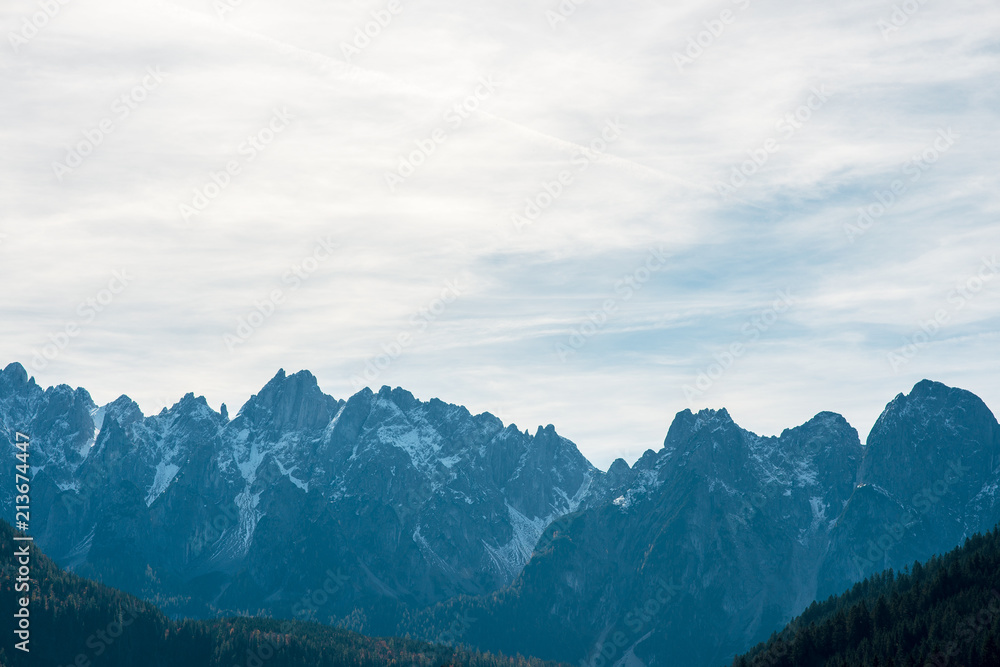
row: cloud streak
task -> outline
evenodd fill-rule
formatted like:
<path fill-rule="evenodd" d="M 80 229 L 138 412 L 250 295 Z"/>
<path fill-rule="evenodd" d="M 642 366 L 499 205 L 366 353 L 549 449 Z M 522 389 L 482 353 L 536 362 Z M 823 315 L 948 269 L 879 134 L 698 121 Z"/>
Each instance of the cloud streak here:
<path fill-rule="evenodd" d="M 1000 246 L 998 186 L 1000 9 L 990 2 L 928 3 L 886 32 L 894 3 L 689 2 L 682 6 L 590 0 L 552 26 L 557 3 L 491 2 L 472 8 L 438 0 L 407 1 L 348 63 L 342 50 L 386 3 L 241 2 L 220 18 L 211 2 L 68 2 L 26 43 L 10 41 L 39 8 L 31 2 L 8 3 L 0 12 L 5 90 L 0 235 L 5 290 L 0 312 L 0 356 L 25 363 L 40 382 L 85 385 L 101 403 L 127 392 L 149 413 L 193 390 L 234 410 L 280 368 L 313 370 L 326 391 L 340 397 L 353 393 L 358 371 L 406 332 L 451 280 L 463 286 L 461 295 L 425 324 L 375 380 L 492 413 L 525 429 L 552 422 L 600 466 L 659 446 L 674 413 L 690 404 L 683 390 L 783 289 L 795 294 L 796 305 L 754 339 L 692 407 L 726 407 L 743 426 L 768 434 L 801 423 L 820 410 L 842 411 L 864 436 L 885 402 L 924 376 L 965 387 L 1000 407 L 996 355 L 1000 285 L 987 284 L 905 363 L 895 368 L 887 361 Z M 475 94 L 485 76 L 497 85 L 392 193 L 384 175 L 436 130 L 455 103 Z M 509 219 L 585 152 L 615 117 L 625 127 L 531 224 L 515 230 Z M 124 267 L 132 279 L 45 367 L 31 368 L 32 355 L 79 316 L 77 307 Z M 650 248 L 670 257 L 569 356 L 556 352 L 645 260 Z M 61 181 L 52 168 L 110 116 L 114 127 Z M 907 188 L 853 240 L 843 231 L 901 177 Z M 204 209 L 186 218 L 178 211 L 235 159 L 240 168 Z M 961 136 L 912 182 L 904 170 L 948 127 Z M 282 302 L 238 345 L 226 340 L 273 291 L 282 289 Z M 276 109 L 289 111 L 288 124 L 250 161 L 239 147 L 269 125 Z M 165 74 L 120 121 L 109 106 L 143 82 L 151 69 Z M 294 290 L 286 272 L 312 254 L 319 238 L 335 248 Z M 674 56 L 712 27 L 699 56 L 678 72 Z M 717 187 L 756 156 L 746 181 L 724 198 Z M 736 17 L 720 31 L 714 22 L 726 8 Z"/>

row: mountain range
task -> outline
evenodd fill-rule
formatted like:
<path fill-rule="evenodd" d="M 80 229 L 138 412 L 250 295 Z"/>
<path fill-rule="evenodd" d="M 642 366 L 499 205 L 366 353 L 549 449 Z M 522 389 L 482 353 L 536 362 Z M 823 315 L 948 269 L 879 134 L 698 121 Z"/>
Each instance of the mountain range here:
<path fill-rule="evenodd" d="M 530 432 L 434 399 L 423 403 L 401 388 L 366 389 L 340 401 L 323 393 L 311 373 L 277 374 L 232 417 L 191 393 L 157 415 L 146 416 L 127 396 L 98 407 L 84 389 L 38 386 L 16 362 L 0 372 L 0 422 L 5 440 L 0 462 L 14 468 L 13 430 L 32 434 L 32 533 L 40 547 L 63 567 L 153 601 L 172 616 L 209 617 L 236 612 L 315 620 L 371 634 L 405 636 L 597 667 L 637 665 L 722 665 L 767 637 L 816 600 L 842 591 L 868 576 L 949 550 L 974 533 L 988 531 L 1000 521 L 1000 425 L 983 401 L 966 391 L 926 380 L 890 401 L 863 444 L 842 416 L 826 412 L 775 437 L 762 437 L 737 426 L 726 410 L 683 411 L 676 416 L 660 449 L 647 451 L 632 467 L 619 458 L 604 473 L 550 426 Z M 0 489 L 2 517 L 13 521 L 13 486 Z"/>

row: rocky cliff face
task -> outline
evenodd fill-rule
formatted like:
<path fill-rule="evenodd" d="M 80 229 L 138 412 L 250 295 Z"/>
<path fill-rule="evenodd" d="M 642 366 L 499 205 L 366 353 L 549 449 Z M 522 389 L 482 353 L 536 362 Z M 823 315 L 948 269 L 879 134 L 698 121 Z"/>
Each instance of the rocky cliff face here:
<path fill-rule="evenodd" d="M 201 615 L 219 611 L 264 610 L 287 615 L 309 592 L 336 587 L 322 606 L 308 605 L 308 613 L 323 620 L 351 618 L 352 623 L 373 631 L 401 607 L 424 606 L 460 593 L 483 594 L 509 584 L 525 564 L 540 534 L 552 520 L 600 498 L 604 475 L 592 467 L 573 445 L 549 426 L 530 436 L 488 414 L 472 416 L 466 409 L 434 400 L 424 404 L 402 389 L 365 390 L 345 401 L 322 394 L 312 374 L 279 372 L 231 421 L 191 394 L 158 415 L 146 417 L 127 396 L 99 408 L 85 391 L 61 386 L 42 391 L 15 363 L 0 373 L 0 415 L 8 438 L 16 427 L 33 435 L 33 531 L 40 546 L 66 567 L 160 601 L 173 611 Z M 3 515 L 12 518 L 13 496 L 2 490 Z M 12 463 L 13 447 L 3 450 Z"/>
<path fill-rule="evenodd" d="M 39 388 L 16 363 L 0 372 L 0 422 L 9 441 L 15 428 L 33 435 L 32 533 L 60 564 L 153 599 L 173 612 L 195 615 L 245 611 L 334 622 L 371 633 L 395 633 L 593 665 L 719 665 L 781 627 L 814 600 L 841 591 L 864 576 L 951 549 L 965 537 L 1000 522 L 1000 426 L 983 402 L 968 392 L 925 381 L 889 403 L 863 447 L 855 430 L 839 415 L 825 412 L 777 437 L 761 437 L 737 426 L 725 410 L 678 413 L 659 451 L 648 450 L 632 467 L 620 459 L 602 474 L 549 425 L 533 434 L 437 400 L 421 402 L 402 389 L 364 390 L 343 401 L 323 394 L 311 373 L 278 374 L 231 419 L 191 394 L 158 415 L 146 417 L 127 396 L 98 407 L 83 389 Z M 3 514 L 13 519 L 12 488 L 0 488 Z M 0 457 L 12 467 L 14 448 L 8 444 Z"/>
<path fill-rule="evenodd" d="M 761 437 L 737 427 L 725 410 L 678 413 L 659 452 L 648 451 L 629 471 L 617 470 L 616 479 L 627 479 L 623 493 L 557 521 L 545 532 L 531 561 L 510 588 L 488 597 L 455 599 L 419 614 L 407 627 L 429 636 L 455 616 L 480 619 L 467 630 L 464 640 L 487 649 L 526 653 L 599 667 L 638 659 L 650 665 L 720 665 L 779 628 L 814 600 L 841 591 L 867 575 L 890 567 L 898 569 L 957 546 L 965 536 L 992 528 L 1000 520 L 997 421 L 974 394 L 925 381 L 889 404 L 862 448 L 855 430 L 838 414 L 824 413 L 778 437 Z"/>
<path fill-rule="evenodd" d="M 433 628 L 443 616 L 464 614 L 481 620 L 470 628 L 464 640 L 492 650 L 518 651 L 575 662 L 608 666 L 628 656 L 655 662 L 658 656 L 670 656 L 659 664 L 719 665 L 733 652 L 767 634 L 812 601 L 830 526 L 851 497 L 863 451 L 856 431 L 841 417 L 827 412 L 777 437 L 761 437 L 738 427 L 725 410 L 678 413 L 659 452 L 647 452 L 630 471 L 630 483 L 622 494 L 556 522 L 543 537 L 540 547 L 512 587 L 498 596 L 466 600 L 424 613 Z"/>
<path fill-rule="evenodd" d="M 831 554 L 827 559 L 819 592 L 821 596 L 837 593 L 855 581 L 887 568 L 899 569 L 959 544 L 966 536 L 992 528 L 1000 519 L 1000 431 L 994 415 L 975 394 L 926 380 L 917 384 L 909 395 L 898 395 L 886 408 L 871 431 L 859 474 L 859 486 L 831 532 Z"/>

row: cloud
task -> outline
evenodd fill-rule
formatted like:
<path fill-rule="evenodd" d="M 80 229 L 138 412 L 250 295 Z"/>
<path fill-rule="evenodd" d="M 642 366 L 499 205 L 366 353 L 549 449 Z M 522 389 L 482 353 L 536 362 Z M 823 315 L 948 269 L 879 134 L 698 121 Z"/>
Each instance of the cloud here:
<path fill-rule="evenodd" d="M 1000 10 L 989 2 L 926 3 L 902 20 L 889 2 L 824 5 L 753 1 L 623 5 L 594 0 L 553 22 L 558 3 L 489 3 L 473 8 L 432 0 L 407 3 L 387 21 L 384 2 L 233 2 L 221 19 L 212 1 L 127 3 L 111 0 L 98 5 L 67 3 L 15 51 L 9 35 L 21 36 L 37 7 L 26 2 L 4 6 L 0 26 L 7 39 L 0 234 L 5 283 L 0 356 L 24 362 L 41 383 L 82 384 L 103 402 L 127 392 L 149 413 L 193 390 L 234 410 L 280 368 L 313 370 L 326 390 L 342 398 L 355 390 L 351 379 L 406 333 L 409 341 L 374 380 L 495 413 L 525 429 L 552 422 L 600 466 L 659 446 L 674 413 L 686 407 L 726 407 L 744 427 L 771 434 L 827 409 L 843 412 L 864 436 L 885 402 L 924 376 L 966 387 L 1000 406 L 994 347 L 1000 284 L 988 283 L 958 310 L 947 297 L 1000 247 L 996 158 Z M 944 306 L 950 321 L 905 364 L 894 369 L 887 359 Z M 683 390 L 737 342 L 745 351 L 693 403 Z M 791 290 L 797 303 L 749 341 L 745 328 L 769 308 L 779 290 Z M 671 258 L 626 299 L 621 284 L 658 247 Z M 277 290 L 283 298 L 245 340 L 229 349 L 224 341 Z M 87 305 L 124 268 L 135 278 L 88 322 Z M 899 180 L 906 187 L 858 236 L 846 231 Z M 71 322 L 80 329 L 59 352 L 32 369 L 32 361 Z M 468 111 L 455 114 L 486 77 L 497 85 Z M 337 249 L 306 272 L 317 243 L 329 237 Z M 403 160 L 413 168 L 393 192 L 385 180 Z M 948 128 L 960 136 L 946 151 L 926 152 Z M 162 82 L 137 93 L 151 67 L 165 72 Z M 564 359 L 556 351 L 576 334 L 585 342 Z M 463 286 L 457 299 L 437 303 L 450 280 Z M 60 178 L 55 167 L 74 152 L 81 162 Z M 512 221 L 533 204 L 540 210 L 527 226 Z M 291 118 L 279 133 L 270 124 L 277 113 Z M 623 126 L 617 137 L 602 136 L 610 121 Z M 589 330 L 609 299 L 616 308 Z"/>

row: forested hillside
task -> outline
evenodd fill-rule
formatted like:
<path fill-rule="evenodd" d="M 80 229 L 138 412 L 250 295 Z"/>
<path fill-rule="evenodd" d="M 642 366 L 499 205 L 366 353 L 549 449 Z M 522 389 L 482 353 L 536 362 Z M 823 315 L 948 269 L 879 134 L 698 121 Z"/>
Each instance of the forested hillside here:
<path fill-rule="evenodd" d="M 922 564 L 916 563 L 905 573 L 884 572 L 856 584 L 849 592 L 812 605 L 780 633 L 732 662 L 733 667 L 923 667 L 927 665 L 965 667 L 1000 665 L 1000 526 L 988 533 L 972 537 L 962 546 L 942 556 L 937 556 Z"/>
<path fill-rule="evenodd" d="M 388 666 L 439 667 L 446 665 L 469 667 L 546 667 L 554 663 L 468 652 L 406 639 L 369 637 L 319 624 L 256 618 L 237 618 L 203 621 L 172 621 L 152 605 L 125 593 L 60 570 L 34 547 L 30 547 L 30 653 L 14 649 L 10 634 L 14 627 L 17 600 L 26 593 L 15 591 L 18 563 L 14 551 L 22 544 L 14 541 L 15 534 L 7 523 L 0 520 L 0 616 L 6 620 L 8 638 L 0 647 L 0 662 L 4 667 L 26 665 L 94 667 L 232 667 L 236 665 L 250 667 L 381 667 Z"/>

